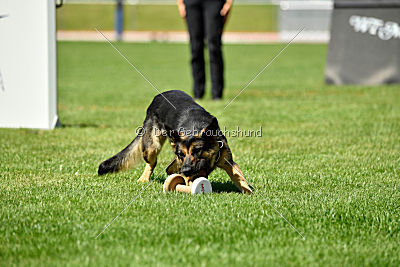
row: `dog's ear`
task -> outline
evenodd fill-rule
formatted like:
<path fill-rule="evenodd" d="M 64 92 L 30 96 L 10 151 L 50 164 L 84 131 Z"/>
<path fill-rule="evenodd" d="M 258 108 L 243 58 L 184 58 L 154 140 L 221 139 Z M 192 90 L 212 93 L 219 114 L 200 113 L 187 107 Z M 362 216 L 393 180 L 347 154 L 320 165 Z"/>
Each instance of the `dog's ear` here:
<path fill-rule="evenodd" d="M 207 129 L 218 130 L 219 130 L 219 128 L 218 121 L 216 117 L 213 117 L 211 122 L 207 128 Z"/>
<path fill-rule="evenodd" d="M 180 137 L 179 132 L 174 130 L 170 130 L 169 132 L 169 136 L 172 142 L 176 144 L 177 143 L 180 141 Z"/>
<path fill-rule="evenodd" d="M 209 139 L 214 139 L 221 134 L 220 131 L 217 119 L 214 117 L 213 116 L 212 120 L 208 126 L 202 129 L 201 134 L 202 138 Z"/>

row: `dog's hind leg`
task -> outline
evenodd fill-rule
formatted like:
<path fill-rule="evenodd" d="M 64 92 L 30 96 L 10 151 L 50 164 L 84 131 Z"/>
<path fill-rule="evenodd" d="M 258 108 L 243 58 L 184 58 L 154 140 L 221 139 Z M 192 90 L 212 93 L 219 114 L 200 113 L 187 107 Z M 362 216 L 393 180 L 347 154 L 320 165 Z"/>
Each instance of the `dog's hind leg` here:
<path fill-rule="evenodd" d="M 144 132 L 142 140 L 143 157 L 146 163 L 146 165 L 143 173 L 137 181 L 140 182 L 148 182 L 155 167 L 157 163 L 157 157 L 160 152 L 163 145 L 166 139 L 166 137 L 161 131 L 158 127 L 151 123 L 144 123 Z"/>
<path fill-rule="evenodd" d="M 144 170 L 141 176 L 137 181 L 138 182 L 148 182 L 150 179 L 152 173 L 156 165 L 156 161 L 154 164 L 148 163 L 146 161 L 146 165 Z"/>

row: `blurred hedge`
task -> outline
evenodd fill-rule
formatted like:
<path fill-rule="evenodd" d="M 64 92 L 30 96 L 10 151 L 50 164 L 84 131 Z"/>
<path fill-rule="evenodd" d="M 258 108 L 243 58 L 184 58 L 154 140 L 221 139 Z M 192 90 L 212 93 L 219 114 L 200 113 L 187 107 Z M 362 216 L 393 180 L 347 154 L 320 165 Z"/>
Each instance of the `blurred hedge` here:
<path fill-rule="evenodd" d="M 179 31 L 186 30 L 185 22 L 179 16 L 176 5 L 124 5 L 124 30 L 154 30 Z M 115 6 L 108 4 L 66 4 L 57 10 L 57 28 L 61 30 L 91 30 L 95 27 L 105 30 L 110 30 L 114 29 L 114 20 Z M 226 29 L 228 31 L 251 31 L 255 32 L 262 31 L 277 31 L 277 7 L 272 5 L 237 5 L 233 7 Z"/>

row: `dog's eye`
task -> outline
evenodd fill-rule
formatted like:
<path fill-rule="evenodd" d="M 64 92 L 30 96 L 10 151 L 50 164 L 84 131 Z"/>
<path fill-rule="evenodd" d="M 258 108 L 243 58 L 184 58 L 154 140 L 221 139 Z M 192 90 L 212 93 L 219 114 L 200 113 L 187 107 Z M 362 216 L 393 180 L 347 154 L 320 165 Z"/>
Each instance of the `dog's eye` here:
<path fill-rule="evenodd" d="M 179 151 L 176 153 L 178 157 L 183 158 L 185 158 L 185 154 L 181 151 Z"/>

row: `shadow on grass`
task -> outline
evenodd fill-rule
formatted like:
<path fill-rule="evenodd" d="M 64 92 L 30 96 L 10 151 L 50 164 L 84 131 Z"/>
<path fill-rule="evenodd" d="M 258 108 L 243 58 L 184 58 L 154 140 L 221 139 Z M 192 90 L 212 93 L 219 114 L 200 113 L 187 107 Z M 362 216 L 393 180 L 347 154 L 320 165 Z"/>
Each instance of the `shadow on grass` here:
<path fill-rule="evenodd" d="M 157 175 L 155 178 L 154 174 L 151 179 L 154 179 L 154 181 L 159 183 L 163 184 L 164 182 L 167 178 L 168 177 L 167 174 L 162 174 L 164 175 Z"/>
<path fill-rule="evenodd" d="M 234 184 L 230 181 L 219 182 L 213 181 L 215 182 L 211 182 L 213 190 L 213 192 L 220 193 L 240 193 L 239 191 Z"/>
<path fill-rule="evenodd" d="M 70 124 L 62 123 L 60 127 L 59 125 L 59 128 L 109 128 L 109 126 L 108 125 L 100 124 L 88 123 L 84 123 Z"/>

